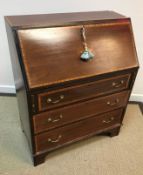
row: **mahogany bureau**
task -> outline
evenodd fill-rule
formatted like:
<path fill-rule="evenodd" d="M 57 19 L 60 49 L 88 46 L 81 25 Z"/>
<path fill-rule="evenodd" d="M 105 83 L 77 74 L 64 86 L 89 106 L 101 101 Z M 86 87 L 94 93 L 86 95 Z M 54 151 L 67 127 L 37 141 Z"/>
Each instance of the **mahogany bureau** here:
<path fill-rule="evenodd" d="M 111 11 L 101 11 L 99 12 L 87 12 L 73 13 L 51 14 L 39 15 L 9 16 L 5 17 L 7 31 L 10 51 L 15 83 L 20 116 L 23 130 L 28 140 L 32 153 L 33 161 L 35 166 L 43 162 L 48 153 L 56 149 L 80 140 L 99 134 L 105 134 L 110 136 L 114 136 L 118 135 L 123 119 L 128 101 L 138 69 L 138 62 L 135 47 L 131 22 L 130 18 Z"/>

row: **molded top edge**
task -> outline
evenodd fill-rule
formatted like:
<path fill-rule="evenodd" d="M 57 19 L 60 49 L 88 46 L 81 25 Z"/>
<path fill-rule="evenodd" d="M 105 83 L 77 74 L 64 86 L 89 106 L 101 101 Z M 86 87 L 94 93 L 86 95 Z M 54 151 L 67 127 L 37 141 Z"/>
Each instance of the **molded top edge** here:
<path fill-rule="evenodd" d="M 46 14 L 25 15 L 9 16 L 5 16 L 5 19 L 9 25 L 13 28 L 19 28 L 42 27 L 58 25 L 63 25 L 69 23 L 74 23 L 88 21 L 94 21 L 119 19 L 123 19 L 128 17 L 126 17 L 113 11 L 91 11 L 89 12 L 80 12 L 64 13 Z"/>

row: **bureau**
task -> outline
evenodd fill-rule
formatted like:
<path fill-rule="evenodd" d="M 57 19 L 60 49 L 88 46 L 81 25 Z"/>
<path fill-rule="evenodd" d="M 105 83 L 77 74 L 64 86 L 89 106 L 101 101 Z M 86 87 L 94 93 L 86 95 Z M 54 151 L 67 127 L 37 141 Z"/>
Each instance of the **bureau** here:
<path fill-rule="evenodd" d="M 69 13 L 37 15 L 13 16 L 6 16 L 5 19 L 14 77 L 20 117 L 23 130 L 26 136 L 31 149 L 34 165 L 37 165 L 43 162 L 48 153 L 56 149 L 75 142 L 95 135 L 104 134 L 111 136 L 115 136 L 119 134 L 120 129 L 133 85 L 138 69 L 138 62 L 135 47 L 132 28 L 130 19 L 115 12 L 109 11 L 101 11 L 97 12 L 91 12 Z"/>

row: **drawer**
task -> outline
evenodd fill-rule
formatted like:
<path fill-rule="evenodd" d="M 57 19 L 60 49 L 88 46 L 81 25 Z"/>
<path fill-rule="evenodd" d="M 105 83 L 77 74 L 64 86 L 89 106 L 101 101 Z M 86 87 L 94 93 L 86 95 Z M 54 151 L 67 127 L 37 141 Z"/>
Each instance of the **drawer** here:
<path fill-rule="evenodd" d="M 84 99 L 94 97 L 100 95 L 118 91 L 123 90 L 128 88 L 129 82 L 131 75 L 132 74 L 126 74 L 124 75 L 117 76 L 110 78 L 101 80 L 89 83 L 82 85 L 72 87 L 60 90 L 47 93 L 44 93 L 38 94 L 38 105 L 39 111 L 42 111 L 54 107 L 62 105 Z"/>
<path fill-rule="evenodd" d="M 122 109 L 119 109 L 114 111 L 97 116 L 80 121 L 70 125 L 68 125 L 64 127 L 58 128 L 54 130 L 35 136 L 36 150 L 36 152 L 38 152 L 46 150 L 50 150 L 68 143 L 79 140 L 90 135 L 92 135 L 104 131 L 110 127 L 115 127 L 120 126 L 122 111 Z"/>
<path fill-rule="evenodd" d="M 113 110 L 118 108 L 123 107 L 126 105 L 128 99 L 129 91 L 124 91 L 122 92 L 110 95 L 103 97 L 97 98 L 84 102 L 68 106 L 46 112 L 41 113 L 33 116 L 34 128 L 34 132 L 37 133 L 54 128 L 62 125 L 76 121 L 95 115 L 105 112 Z"/>

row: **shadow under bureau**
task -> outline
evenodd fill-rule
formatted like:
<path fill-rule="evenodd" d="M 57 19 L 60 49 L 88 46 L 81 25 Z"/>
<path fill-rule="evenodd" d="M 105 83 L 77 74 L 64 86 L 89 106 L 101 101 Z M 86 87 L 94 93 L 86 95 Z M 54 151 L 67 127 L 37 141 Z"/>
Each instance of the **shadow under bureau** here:
<path fill-rule="evenodd" d="M 123 119 L 128 101 L 138 69 L 138 64 L 130 18 L 111 11 L 102 11 L 98 12 L 63 13 L 59 14 L 32 15 L 18 16 L 9 16 L 5 17 L 7 31 L 15 84 L 20 116 L 23 130 L 29 143 L 34 161 L 34 165 L 44 162 L 46 155 L 51 151 L 74 142 L 99 134 L 107 134 L 111 136 L 118 135 Z"/>

